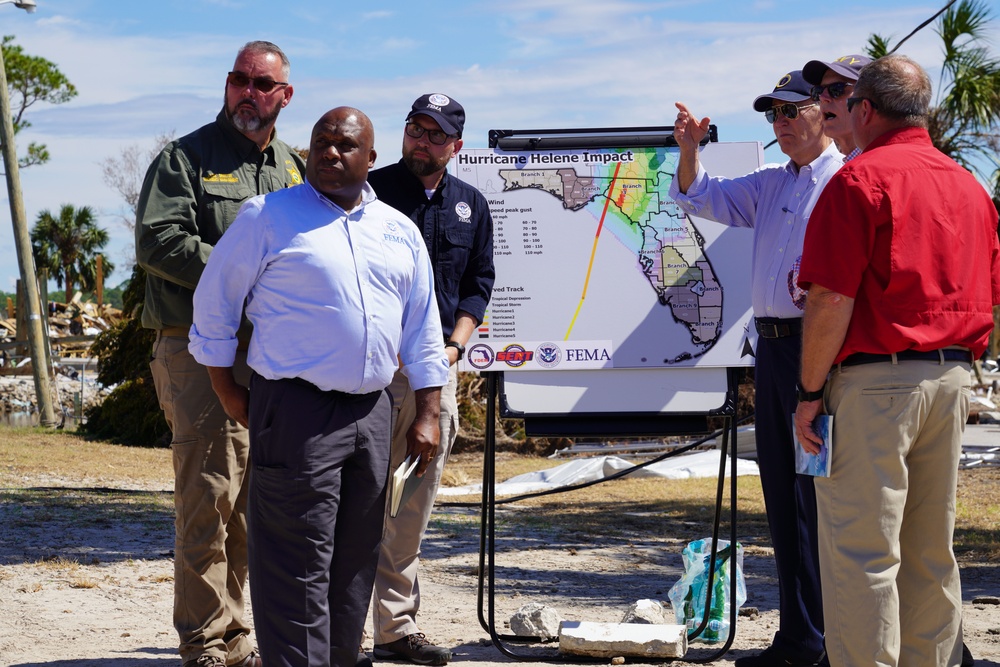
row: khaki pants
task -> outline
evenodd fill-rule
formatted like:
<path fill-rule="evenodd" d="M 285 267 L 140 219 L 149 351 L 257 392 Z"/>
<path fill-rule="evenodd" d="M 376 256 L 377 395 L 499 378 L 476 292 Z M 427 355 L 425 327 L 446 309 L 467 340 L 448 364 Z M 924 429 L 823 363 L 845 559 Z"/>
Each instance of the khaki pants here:
<path fill-rule="evenodd" d="M 375 582 L 373 607 L 374 639 L 375 644 L 385 644 L 419 631 L 415 619 L 421 603 L 418 578 L 420 545 L 427 527 L 444 468 L 457 435 L 458 422 L 457 387 L 457 369 L 453 366 L 450 370 L 448 383 L 441 390 L 440 443 L 439 453 L 425 472 L 423 481 L 405 505 L 400 508 L 395 518 L 390 517 L 387 510 Z M 416 415 L 414 392 L 403 374 L 398 371 L 388 389 L 393 398 L 394 419 L 390 471 L 394 471 L 405 458 L 407 449 L 406 434 Z"/>
<path fill-rule="evenodd" d="M 958 666 L 961 659 L 961 593 L 958 567 L 952 550 L 958 464 L 963 429 L 969 411 L 970 385 L 969 365 L 957 362 L 905 361 L 867 364 L 834 369 L 827 393 L 828 408 L 834 416 L 831 478 L 816 478 L 820 559 L 827 649 L 831 666 Z"/>
<path fill-rule="evenodd" d="M 175 477 L 175 541 L 174 624 L 179 636 L 181 661 L 189 662 L 203 655 L 217 656 L 230 665 L 245 658 L 253 648 L 248 636 L 251 629 L 243 622 L 244 590 L 248 572 L 246 522 L 247 485 L 246 476 L 249 447 L 247 431 L 227 417 L 212 388 L 206 368 L 197 363 L 187 350 L 188 337 L 158 335 L 154 344 L 151 368 L 160 405 L 173 434 L 171 444 Z M 249 378 L 245 352 L 239 352 L 234 367 L 237 381 L 247 386 Z"/>

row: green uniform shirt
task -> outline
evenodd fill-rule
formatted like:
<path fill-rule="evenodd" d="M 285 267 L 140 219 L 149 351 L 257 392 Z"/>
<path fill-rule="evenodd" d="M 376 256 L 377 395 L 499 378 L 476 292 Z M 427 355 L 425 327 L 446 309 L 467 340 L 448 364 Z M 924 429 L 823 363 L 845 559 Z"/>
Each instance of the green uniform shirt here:
<path fill-rule="evenodd" d="M 147 328 L 190 327 L 193 317 L 192 295 L 212 249 L 232 222 L 245 199 L 302 183 L 305 164 L 301 157 L 286 144 L 274 138 L 262 152 L 255 143 L 239 132 L 221 111 L 216 120 L 166 146 L 147 171 L 139 198 L 135 231 L 137 262 L 147 273 L 142 325 Z"/>

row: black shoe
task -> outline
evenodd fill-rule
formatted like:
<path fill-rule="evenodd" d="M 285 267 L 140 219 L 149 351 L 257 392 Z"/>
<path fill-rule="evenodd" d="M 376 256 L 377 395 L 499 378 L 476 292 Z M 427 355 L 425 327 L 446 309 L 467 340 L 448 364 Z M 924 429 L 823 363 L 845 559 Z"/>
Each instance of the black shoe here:
<path fill-rule="evenodd" d="M 373 651 L 374 657 L 378 659 L 405 660 L 416 664 L 437 666 L 446 665 L 451 658 L 451 651 L 446 648 L 433 645 L 428 641 L 423 633 L 414 633 L 387 644 L 376 644 Z"/>
<path fill-rule="evenodd" d="M 825 652 L 816 658 L 805 660 L 801 658 L 791 656 L 777 648 L 771 646 L 755 656 L 738 657 L 735 662 L 735 667 L 809 667 L 829 665 Z"/>
<path fill-rule="evenodd" d="M 373 667 L 371 658 L 365 653 L 361 647 L 359 647 L 356 662 L 355 667 Z"/>
<path fill-rule="evenodd" d="M 961 667 L 974 667 L 975 663 L 975 660 L 970 650 L 967 645 L 963 642 L 962 658 L 960 663 Z"/>

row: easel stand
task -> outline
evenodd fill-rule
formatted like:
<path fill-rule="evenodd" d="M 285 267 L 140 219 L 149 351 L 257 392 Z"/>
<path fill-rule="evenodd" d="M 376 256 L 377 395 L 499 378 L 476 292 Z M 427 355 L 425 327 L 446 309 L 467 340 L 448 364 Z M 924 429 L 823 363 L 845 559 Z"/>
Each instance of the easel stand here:
<path fill-rule="evenodd" d="M 737 465 L 735 453 L 738 391 L 738 369 L 728 369 L 727 400 L 722 408 L 701 414 L 616 415 L 592 415 L 589 419 L 576 415 L 563 418 L 549 416 L 541 423 L 533 423 L 531 416 L 525 419 L 526 433 L 534 436 L 551 435 L 579 435 L 617 437 L 660 435 L 689 435 L 693 424 L 701 422 L 704 426 L 702 432 L 707 431 L 707 417 L 720 415 L 724 420 L 708 579 L 706 606 L 701 625 L 688 633 L 688 640 L 696 639 L 707 627 L 714 588 L 715 568 L 722 512 L 727 457 L 732 447 L 730 478 L 730 545 L 737 543 Z M 509 644 L 516 642 L 541 642 L 540 638 L 498 634 L 495 604 L 496 592 L 495 569 L 496 543 L 495 496 L 496 410 L 502 373 L 491 372 L 487 375 L 487 402 L 481 519 L 478 606 L 480 624 L 490 635 L 494 646 L 505 655 L 515 660 L 543 662 L 586 662 L 590 660 L 577 656 L 565 656 L 551 650 L 529 654 L 516 651 Z M 687 662 L 708 663 L 719 658 L 729 650 L 735 638 L 737 610 L 736 603 L 737 569 L 734 565 L 730 570 L 730 629 L 726 643 L 710 655 L 684 658 Z M 629 430 L 629 424 L 639 425 L 639 430 Z M 606 658 L 593 660 L 606 663 Z M 540 424 L 546 432 L 538 431 Z M 586 432 L 581 432 L 581 423 Z"/>

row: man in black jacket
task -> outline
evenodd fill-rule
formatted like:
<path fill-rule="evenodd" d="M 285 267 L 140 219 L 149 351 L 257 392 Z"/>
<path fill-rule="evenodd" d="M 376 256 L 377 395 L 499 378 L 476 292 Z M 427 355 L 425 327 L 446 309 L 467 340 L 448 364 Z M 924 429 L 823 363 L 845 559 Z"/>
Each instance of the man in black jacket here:
<path fill-rule="evenodd" d="M 374 609 L 375 658 L 405 660 L 419 664 L 444 665 L 452 658 L 449 649 L 432 645 L 418 629 L 415 618 L 421 602 L 417 578 L 420 544 L 429 521 L 442 472 L 458 431 L 456 363 L 462 358 L 469 338 L 483 320 L 494 282 L 492 222 L 487 201 L 477 189 L 446 173 L 447 163 L 461 149 L 465 114 L 462 105 L 444 94 L 421 95 L 414 103 L 406 119 L 401 162 L 370 172 L 368 181 L 380 199 L 407 215 L 419 227 L 431 259 L 446 351 L 451 367 L 450 379 L 441 394 L 440 446 L 435 456 L 418 464 L 417 473 L 425 472 L 423 482 L 392 518 L 387 512 L 375 584 Z M 397 372 L 389 389 L 393 399 L 395 415 L 390 470 L 394 470 L 408 456 L 407 429 L 414 416 L 414 395 L 403 370 Z"/>

